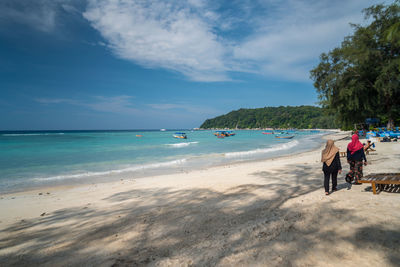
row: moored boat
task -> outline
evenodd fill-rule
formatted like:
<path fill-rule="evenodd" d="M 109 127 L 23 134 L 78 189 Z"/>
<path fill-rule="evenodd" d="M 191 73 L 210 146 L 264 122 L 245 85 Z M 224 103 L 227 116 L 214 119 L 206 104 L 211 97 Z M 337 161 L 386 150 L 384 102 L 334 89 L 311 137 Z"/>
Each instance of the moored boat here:
<path fill-rule="evenodd" d="M 280 136 L 276 135 L 275 137 L 277 138 L 284 139 L 291 139 L 295 136 Z"/>
<path fill-rule="evenodd" d="M 180 132 L 176 132 L 173 136 L 174 138 L 183 139 L 187 139 L 186 133 Z"/>
<path fill-rule="evenodd" d="M 227 137 L 232 136 L 236 135 L 235 134 L 234 132 L 230 131 L 215 131 L 214 135 L 218 137 L 219 138 Z"/>

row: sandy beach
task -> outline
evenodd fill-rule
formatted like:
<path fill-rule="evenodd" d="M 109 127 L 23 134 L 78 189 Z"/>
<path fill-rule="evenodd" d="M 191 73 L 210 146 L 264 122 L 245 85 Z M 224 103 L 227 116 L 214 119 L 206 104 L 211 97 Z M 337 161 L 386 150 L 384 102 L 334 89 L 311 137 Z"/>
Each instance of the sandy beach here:
<path fill-rule="evenodd" d="M 400 266 L 400 193 L 383 192 L 374 196 L 368 184 L 348 186 L 343 177 L 349 168 L 346 160 L 342 158 L 343 172 L 338 178 L 338 191 L 325 197 L 320 159 L 321 149 L 274 159 L 220 166 L 202 170 L 138 179 L 122 176 L 118 182 L 50 188 L 4 195 L 0 195 L 0 266 L 234 266 Z M 379 172 L 399 172 L 400 160 L 400 142 L 376 143 L 376 151 L 366 155 L 369 163 L 364 169 L 364 174 Z M 331 135 L 342 152 L 346 149 L 348 133 L 339 133 Z"/>

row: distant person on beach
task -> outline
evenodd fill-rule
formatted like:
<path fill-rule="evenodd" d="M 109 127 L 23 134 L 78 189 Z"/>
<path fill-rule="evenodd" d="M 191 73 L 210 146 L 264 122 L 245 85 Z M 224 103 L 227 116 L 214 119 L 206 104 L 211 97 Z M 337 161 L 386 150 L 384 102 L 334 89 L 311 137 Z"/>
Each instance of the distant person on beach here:
<path fill-rule="evenodd" d="M 346 181 L 350 183 L 354 178 L 355 180 L 355 184 L 360 184 L 359 181 L 363 176 L 363 162 L 364 160 L 364 165 L 367 165 L 367 160 L 364 152 L 364 148 L 363 144 L 359 141 L 359 138 L 357 134 L 352 135 L 352 141 L 348 144 L 347 149 L 347 158 L 348 162 L 350 165 L 350 171 L 346 176 Z"/>
<path fill-rule="evenodd" d="M 339 150 L 334 144 L 334 140 L 327 140 L 326 146 L 325 148 L 322 152 L 321 158 L 321 162 L 323 162 L 323 167 L 322 169 L 324 173 L 324 180 L 325 194 L 329 196 L 329 187 L 330 177 L 332 177 L 332 191 L 337 191 L 337 176 L 339 172 L 339 175 L 342 171 L 342 169 L 340 159 Z"/>
<path fill-rule="evenodd" d="M 367 155 L 369 154 L 369 151 L 376 151 L 372 148 L 374 147 L 374 143 L 373 143 L 369 140 L 368 139 L 367 144 L 363 144 L 364 146 L 364 150 Z"/>

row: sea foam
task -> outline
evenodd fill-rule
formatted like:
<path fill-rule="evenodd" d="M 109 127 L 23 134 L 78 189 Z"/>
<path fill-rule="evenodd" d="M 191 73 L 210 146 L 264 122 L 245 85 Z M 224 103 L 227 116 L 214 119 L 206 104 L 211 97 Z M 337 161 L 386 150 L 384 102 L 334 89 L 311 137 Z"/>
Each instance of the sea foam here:
<path fill-rule="evenodd" d="M 100 172 L 87 172 L 75 174 L 68 174 L 49 177 L 39 177 L 30 179 L 36 182 L 42 181 L 51 181 L 69 179 L 77 179 L 81 178 L 99 176 L 103 176 L 112 174 L 116 174 L 136 171 L 150 169 L 155 169 L 165 167 L 175 166 L 183 164 L 186 162 L 186 159 L 178 159 L 180 160 L 175 160 L 166 162 L 147 164 L 129 167 L 127 168 L 113 170 Z"/>
<path fill-rule="evenodd" d="M 183 143 L 169 144 L 165 144 L 168 146 L 178 148 L 182 147 L 186 147 L 192 144 L 196 144 L 200 142 L 185 142 Z"/>
<path fill-rule="evenodd" d="M 234 158 L 250 156 L 257 154 L 264 154 L 277 151 L 286 150 L 294 147 L 298 145 L 300 143 L 296 140 L 294 140 L 287 143 L 283 144 L 276 145 L 269 148 L 250 150 L 251 151 L 232 152 L 223 154 L 228 158 Z"/>

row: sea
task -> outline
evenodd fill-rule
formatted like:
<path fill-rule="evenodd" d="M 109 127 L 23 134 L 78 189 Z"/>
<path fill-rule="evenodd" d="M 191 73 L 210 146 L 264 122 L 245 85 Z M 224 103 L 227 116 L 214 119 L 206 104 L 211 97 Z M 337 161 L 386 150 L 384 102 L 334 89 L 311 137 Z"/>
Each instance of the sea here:
<path fill-rule="evenodd" d="M 86 184 L 124 179 L 137 179 L 155 175 L 182 172 L 187 172 L 194 169 L 201 169 L 238 162 L 259 160 L 287 155 L 311 150 L 321 146 L 323 142 L 322 136 L 328 132 L 314 131 L 293 131 L 283 134 L 277 131 L 277 135 L 294 135 L 293 139 L 277 139 L 274 134 L 262 134 L 262 130 L 237 130 L 233 132 L 237 135 L 218 139 L 211 130 L 178 130 L 186 133 L 188 139 L 177 139 L 173 137 L 176 130 L 161 131 L 157 130 L 122 130 L 86 131 L 32 131 L 0 132 L 0 193 L 8 193 L 43 187 L 76 184 Z"/>

